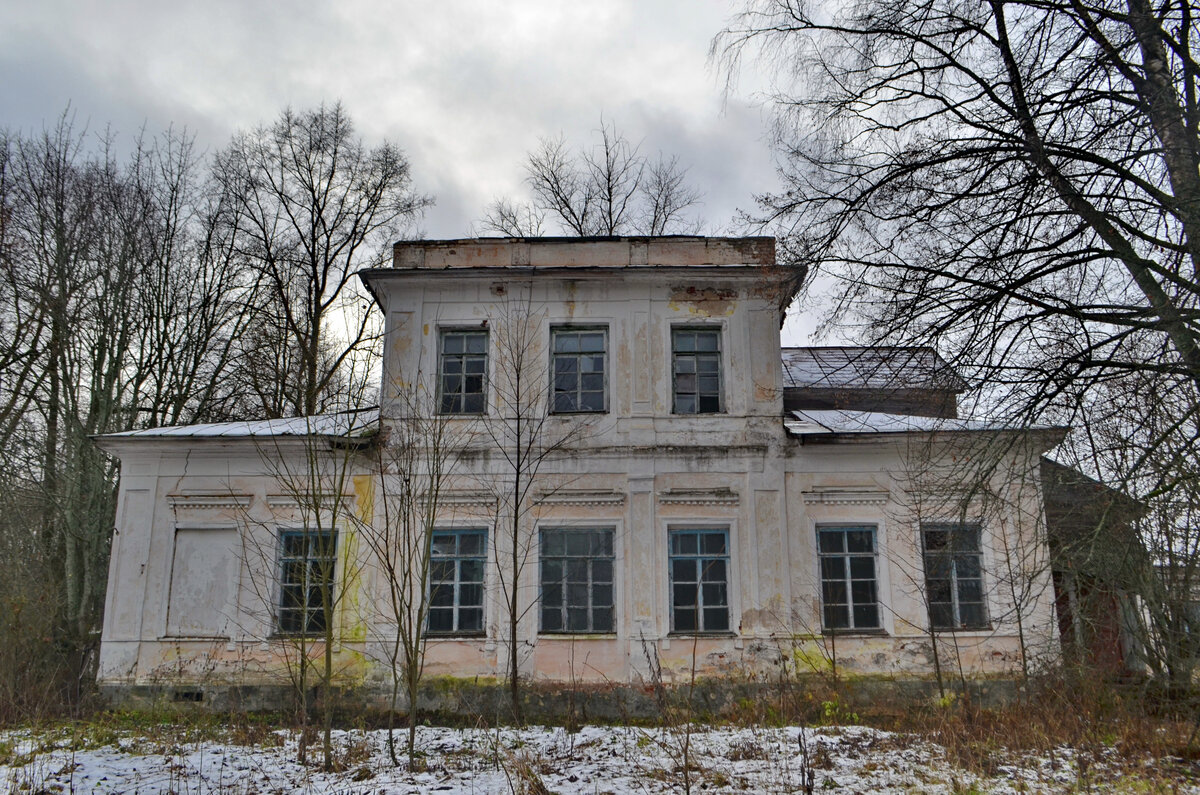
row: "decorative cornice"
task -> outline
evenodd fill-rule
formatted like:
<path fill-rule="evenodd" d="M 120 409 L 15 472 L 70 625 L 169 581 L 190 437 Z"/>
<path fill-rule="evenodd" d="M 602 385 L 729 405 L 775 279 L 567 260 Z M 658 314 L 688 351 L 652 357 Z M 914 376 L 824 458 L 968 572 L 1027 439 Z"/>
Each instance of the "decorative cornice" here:
<path fill-rule="evenodd" d="M 543 493 L 537 496 L 535 502 L 541 505 L 591 506 L 607 506 L 624 504 L 627 496 L 623 493 L 612 491 L 582 490 L 559 490 Z"/>
<path fill-rule="evenodd" d="M 990 487 L 989 483 L 978 481 L 952 481 L 948 483 L 944 480 L 937 482 L 928 482 L 914 481 L 906 487 L 917 493 L 921 494 L 923 498 L 930 500 L 943 500 L 956 503 L 973 502 L 995 496 L 995 492 Z"/>
<path fill-rule="evenodd" d="M 180 494 L 176 495 L 168 495 L 168 501 L 173 509 L 196 510 L 233 510 L 244 509 L 250 504 L 251 496 L 247 494 Z"/>
<path fill-rule="evenodd" d="M 670 489 L 659 493 L 658 498 L 662 504 L 688 505 L 738 505 L 740 496 L 735 492 L 727 488 L 718 488 L 716 489 Z"/>
<path fill-rule="evenodd" d="M 802 497 L 806 504 L 847 505 L 883 505 L 888 501 L 889 495 L 888 491 L 838 489 L 840 490 L 822 490 L 803 492 Z"/>
<path fill-rule="evenodd" d="M 266 495 L 266 504 L 273 509 L 286 509 L 297 510 L 302 508 L 322 510 L 327 509 L 326 502 L 333 499 L 332 495 L 327 496 L 317 495 L 311 495 L 311 498 L 305 496 L 305 505 L 301 505 L 300 498 L 295 495 L 276 495 Z M 340 502 L 343 509 L 350 507 L 356 500 L 355 495 L 341 495 Z"/>
<path fill-rule="evenodd" d="M 442 491 L 439 495 L 437 501 L 439 506 L 455 506 L 459 507 L 474 506 L 490 507 L 496 505 L 497 499 L 494 494 L 482 491 Z"/>

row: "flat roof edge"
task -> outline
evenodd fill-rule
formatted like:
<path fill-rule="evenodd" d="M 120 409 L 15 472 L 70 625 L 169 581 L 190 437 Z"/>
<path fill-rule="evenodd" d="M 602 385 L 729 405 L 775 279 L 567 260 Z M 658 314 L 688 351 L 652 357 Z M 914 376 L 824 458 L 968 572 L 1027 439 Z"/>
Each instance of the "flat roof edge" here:
<path fill-rule="evenodd" d="M 609 236 L 550 236 L 528 237 L 487 236 L 471 238 L 427 239 L 419 240 L 401 240 L 394 243 L 392 248 L 407 247 L 463 245 L 482 242 L 492 243 L 557 244 L 611 242 L 646 242 L 659 240 L 672 241 L 717 241 L 724 242 L 753 241 L 758 242 L 769 241 L 774 243 L 775 237 L 767 235 L 747 236 L 720 236 L 686 235 L 631 235 Z"/>
<path fill-rule="evenodd" d="M 563 267 L 613 266 L 634 268 L 652 266 L 692 266 L 738 264 L 761 266 L 776 265 L 776 239 L 769 236 L 743 237 L 713 237 L 681 235 L 675 236 L 556 237 L 517 238 L 496 237 L 441 240 L 401 240 L 392 245 L 392 267 L 401 270 L 473 268 L 504 266 Z"/>

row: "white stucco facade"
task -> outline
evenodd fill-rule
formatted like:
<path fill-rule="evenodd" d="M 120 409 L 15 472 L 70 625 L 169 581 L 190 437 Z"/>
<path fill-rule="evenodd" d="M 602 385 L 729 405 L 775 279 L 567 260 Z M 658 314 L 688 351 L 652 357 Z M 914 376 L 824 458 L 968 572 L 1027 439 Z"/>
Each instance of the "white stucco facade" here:
<path fill-rule="evenodd" d="M 314 423 L 247 423 L 137 432 L 105 437 L 100 445 L 121 459 L 121 488 L 101 648 L 100 680 L 109 687 L 171 683 L 251 685 L 278 681 L 287 665 L 280 627 L 282 534 L 306 524 L 295 466 L 317 446 L 348 468 L 336 518 L 338 602 L 333 618 L 340 671 L 349 682 L 378 680 L 388 634 L 379 570 L 362 535 L 383 516 L 379 496 L 388 490 L 366 452 L 408 415 L 436 418 L 460 447 L 441 491 L 434 526 L 448 541 L 470 531 L 481 535 L 482 598 L 463 567 L 454 568 L 450 631 L 428 637 L 427 675 L 503 677 L 509 668 L 508 603 L 514 547 L 523 560 L 517 584 L 519 667 L 530 680 L 637 682 L 654 656 L 667 677 L 700 673 L 760 673 L 778 665 L 861 674 L 932 676 L 939 665 L 973 674 L 1010 674 L 1054 658 L 1056 629 L 1036 470 L 1039 453 L 1059 439 L 1056 432 L 850 412 L 785 415 L 779 332 L 792 274 L 775 265 L 772 239 L 624 238 L 596 240 L 476 240 L 397 244 L 395 266 L 363 274 L 384 315 L 386 332 L 378 428 L 365 414 Z M 446 372 L 459 365 L 485 368 L 482 412 L 464 412 L 476 393 Z M 593 531 L 591 552 L 569 560 L 556 538 L 584 538 Z M 532 469 L 512 464 L 519 437 L 544 458 Z M 553 413 L 577 398 L 594 411 Z M 457 345 L 483 346 L 471 366 Z M 950 537 L 957 546 L 941 557 L 933 546 Z M 590 363 L 566 348 L 591 344 Z M 590 367 L 590 396 L 576 368 Z M 709 381 L 688 379 L 692 367 L 704 369 Z"/>

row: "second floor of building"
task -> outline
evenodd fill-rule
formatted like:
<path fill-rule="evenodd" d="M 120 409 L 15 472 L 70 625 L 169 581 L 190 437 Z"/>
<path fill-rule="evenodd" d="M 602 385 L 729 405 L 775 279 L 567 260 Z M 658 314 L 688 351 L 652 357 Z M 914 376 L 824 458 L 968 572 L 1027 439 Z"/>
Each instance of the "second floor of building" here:
<path fill-rule="evenodd" d="M 776 425 L 784 407 L 779 330 L 796 275 L 775 264 L 773 239 L 621 238 L 583 239 L 429 241 L 397 244 L 394 268 L 367 271 L 362 276 L 385 314 L 385 340 L 381 408 L 388 417 L 416 413 L 484 421 L 519 416 L 616 424 L 629 419 L 669 427 L 711 430 L 769 420 Z"/>

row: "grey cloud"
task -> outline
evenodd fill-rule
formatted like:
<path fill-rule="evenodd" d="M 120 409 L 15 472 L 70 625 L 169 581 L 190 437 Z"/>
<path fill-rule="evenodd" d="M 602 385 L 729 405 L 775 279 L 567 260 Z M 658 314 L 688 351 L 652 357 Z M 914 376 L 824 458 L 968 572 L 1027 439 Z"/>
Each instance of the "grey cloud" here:
<path fill-rule="evenodd" d="M 757 109 L 736 96 L 722 109 L 719 78 L 706 65 L 708 42 L 731 13 L 726 2 L 497 3 L 474 0 L 434 8 L 418 3 L 353 2 L 280 5 L 222 1 L 200 5 L 149 3 L 135 0 L 89 5 L 50 1 L 10 6 L 0 38 L 0 101 L 9 127 L 33 130 L 53 121 L 68 103 L 95 128 L 108 122 L 131 137 L 144 122 L 152 133 L 173 123 L 193 131 L 201 149 L 219 149 L 234 130 L 270 121 L 285 104 L 301 107 L 342 99 L 366 138 L 395 140 L 411 158 L 418 187 L 438 199 L 422 228 L 437 237 L 464 236 L 496 195 L 521 195 L 524 157 L 541 136 L 563 134 L 576 146 L 588 143 L 603 114 L 648 151 L 677 154 L 706 198 L 702 213 L 713 231 L 728 231 L 736 208 L 751 208 L 753 195 L 770 189 L 775 181 Z"/>

